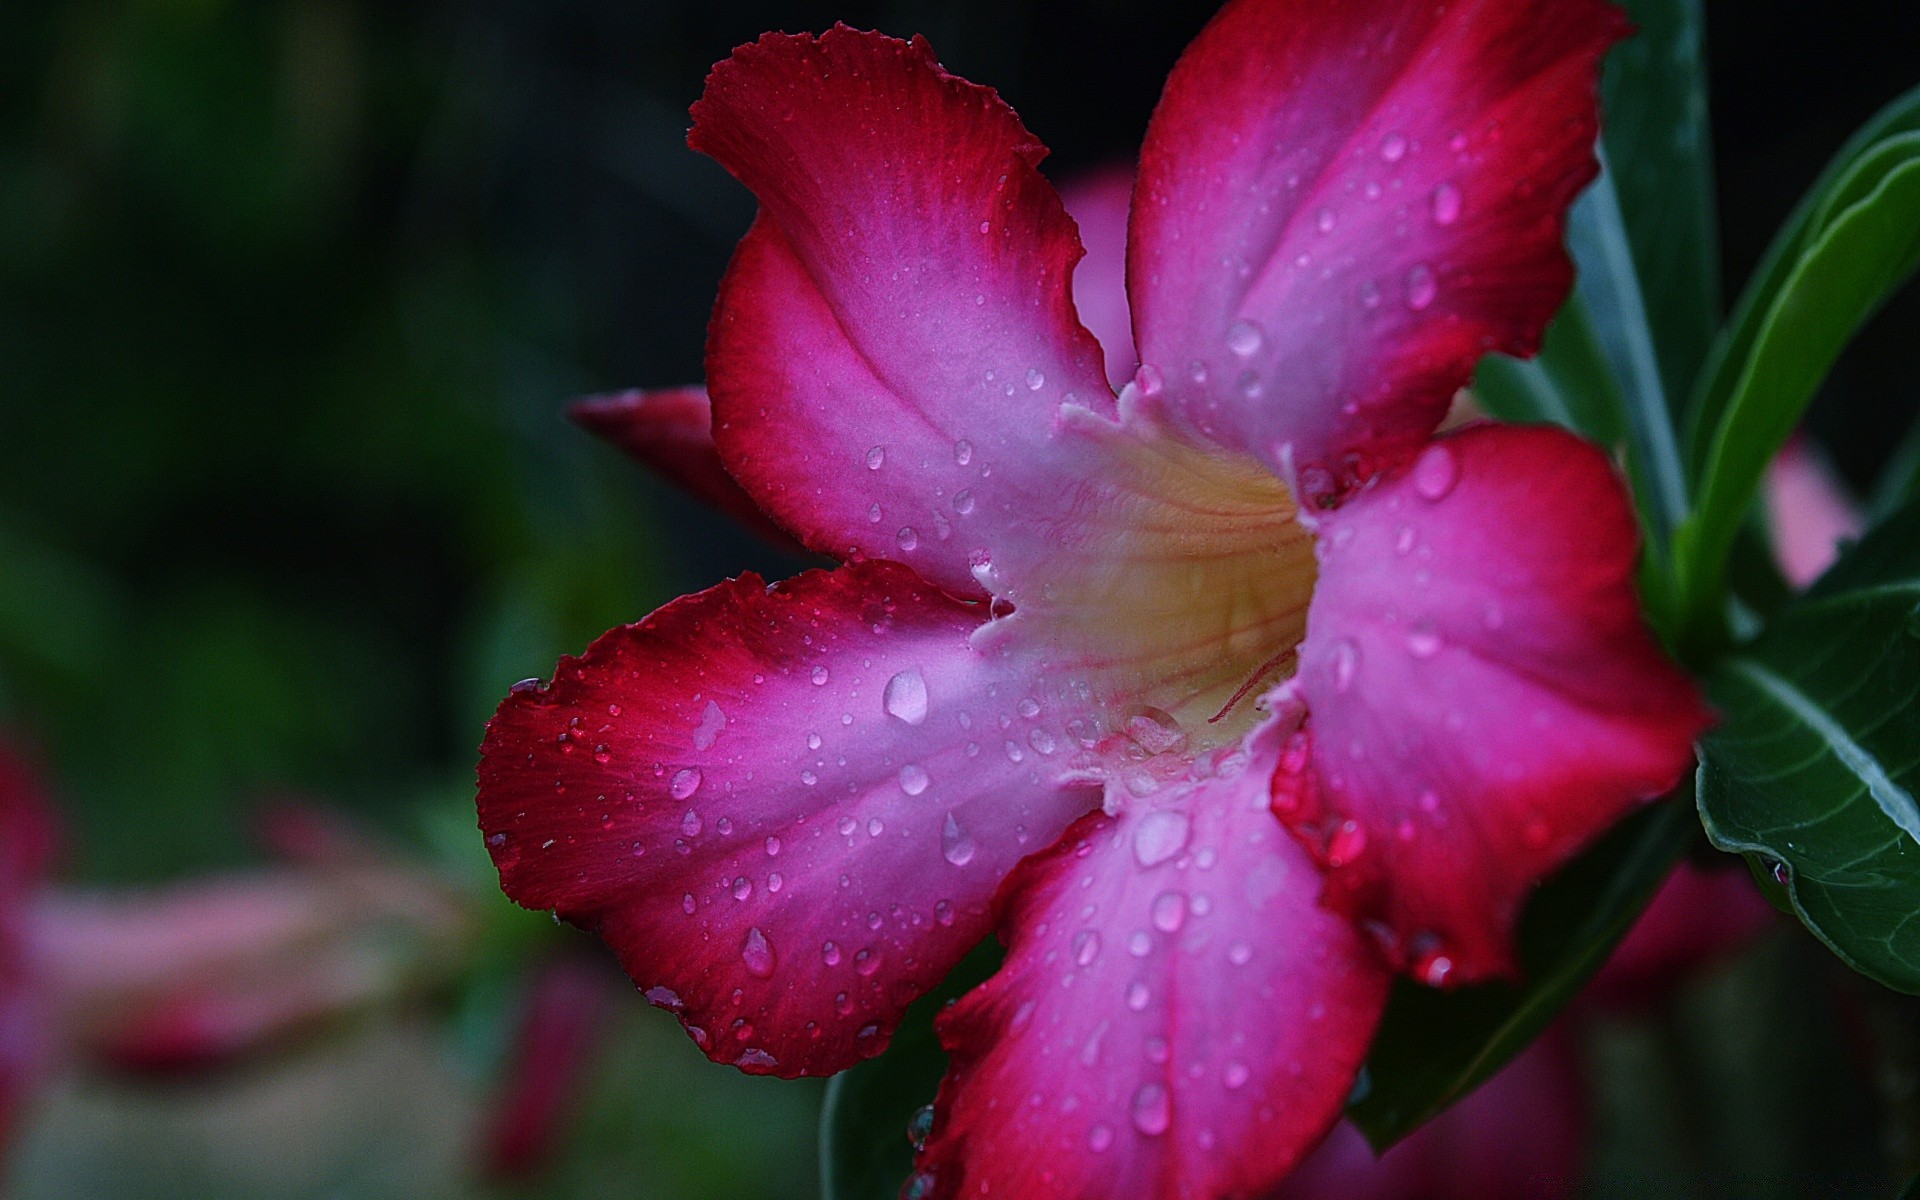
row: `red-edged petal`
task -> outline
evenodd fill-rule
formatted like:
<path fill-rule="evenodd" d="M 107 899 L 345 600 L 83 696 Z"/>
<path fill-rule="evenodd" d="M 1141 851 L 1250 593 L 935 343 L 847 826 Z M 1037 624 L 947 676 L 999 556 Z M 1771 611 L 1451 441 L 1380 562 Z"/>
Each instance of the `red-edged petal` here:
<path fill-rule="evenodd" d="M 1389 975 L 1361 934 L 1314 903 L 1320 883 L 1312 863 L 1267 811 L 1267 781 L 1277 752 L 1256 732 L 1252 750 L 1214 756 L 1211 777 L 1190 779 L 1115 817 L 1097 813 L 1077 824 L 1055 848 L 1020 865 L 1003 894 L 1010 951 L 1002 971 L 943 1015 L 938 1027 L 953 1064 L 939 1094 L 932 1137 L 921 1157 L 919 1185 L 925 1194 L 1055 1200 L 1215 1198 L 1264 1194 L 1316 1144 L 1337 1119 L 1384 1005 Z"/>
<path fill-rule="evenodd" d="M 479 820 L 509 896 L 600 931 L 653 1001 L 676 1010 L 710 1056 L 758 1073 L 831 1073 L 883 1048 L 906 1005 L 933 985 L 989 930 L 993 889 L 1021 856 L 1050 842 L 1097 799 L 1087 787 L 1056 782 L 1064 763 L 1002 746 L 1039 728 L 1019 709 L 1024 693 L 995 671 L 1004 664 L 968 644 L 985 613 L 947 597 L 898 564 L 869 563 L 807 574 L 770 589 L 749 575 L 672 603 L 638 624 L 611 631 L 579 658 L 563 660 L 550 686 L 516 688 L 490 723 L 480 765 Z"/>
<path fill-rule="evenodd" d="M 25 754 L 17 750 L 0 734 L 0 1146 L 11 1136 L 19 1115 L 55 1053 L 49 1039 L 42 984 L 29 942 L 30 907 L 35 893 L 45 884 L 58 841 L 56 822 Z"/>
<path fill-rule="evenodd" d="M 1396 957 L 1430 982 L 1478 980 L 1512 972 L 1511 931 L 1521 903 L 1534 885 L 1630 809 L 1670 788 L 1688 767 L 1706 715 L 1693 685 L 1665 658 L 1642 622 L 1633 586 L 1638 530 L 1623 487 L 1601 451 L 1558 429 L 1480 426 L 1438 439 L 1407 469 L 1325 516 L 1320 532 L 1322 563 L 1295 685 L 1310 711 L 1311 767 L 1276 777 L 1276 809 L 1317 851 L 1328 867 L 1328 900 L 1338 910 L 1374 923 Z"/>
<path fill-rule="evenodd" d="M 970 574 L 972 542 L 951 536 L 967 491 L 976 503 L 973 521 L 1004 520 L 998 498 L 1042 448 L 1062 403 L 1113 411 L 1099 348 L 1075 316 L 1070 286 L 1081 244 L 1056 192 L 1035 167 L 1045 152 L 994 93 L 945 73 L 923 40 L 906 42 L 838 27 L 821 36 L 767 35 L 716 67 L 694 112 L 691 144 L 719 160 L 754 191 L 763 209 L 724 280 L 707 350 L 719 450 L 731 473 L 767 511 L 816 550 L 905 561 L 954 594 L 980 594 Z"/>
<path fill-rule="evenodd" d="M 1211 437 L 1297 471 L 1304 500 L 1313 501 L 1410 453 L 1436 427 L 1476 360 L 1490 349 L 1528 355 L 1571 285 L 1572 267 L 1562 245 L 1565 209 L 1596 172 L 1597 74 L 1602 53 L 1626 29 L 1622 13 L 1604 0 L 1458 0 L 1234 0 L 1201 34 L 1176 67 L 1145 139 L 1133 218 L 1129 279 L 1139 351 L 1166 389 L 1161 402 Z"/>
<path fill-rule="evenodd" d="M 632 390 L 583 398 L 571 406 L 568 414 L 577 423 L 684 490 L 741 522 L 748 529 L 782 548 L 804 553 L 804 549 L 762 511 L 725 470 L 713 441 L 711 404 L 703 387 L 691 386 L 656 390 Z"/>
<path fill-rule="evenodd" d="M 1565 1027 L 1557 1025 L 1478 1089 L 1377 1158 L 1356 1127 L 1343 1122 L 1272 1200 L 1553 1200 L 1578 1194 L 1583 1164 L 1588 1113 L 1576 1041 Z"/>
<path fill-rule="evenodd" d="M 1127 232 L 1134 176 L 1129 166 L 1112 166 L 1065 181 L 1060 188 L 1061 199 L 1076 224 L 1086 253 L 1073 272 L 1073 299 L 1081 321 L 1102 345 L 1109 382 L 1117 389 L 1133 377 L 1138 366 L 1125 283 Z"/>

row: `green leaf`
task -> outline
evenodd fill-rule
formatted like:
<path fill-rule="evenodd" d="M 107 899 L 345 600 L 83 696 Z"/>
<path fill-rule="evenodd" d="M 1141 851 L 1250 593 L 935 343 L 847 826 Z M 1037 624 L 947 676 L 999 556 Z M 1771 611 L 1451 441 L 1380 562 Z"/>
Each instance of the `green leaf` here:
<path fill-rule="evenodd" d="M 1702 45 L 1702 0 L 1629 0 L 1625 5 L 1638 31 L 1609 55 L 1603 82 L 1604 138 L 1619 204 L 1651 327 L 1658 331 L 1655 353 L 1667 396 L 1686 397 L 1709 350 L 1720 318 L 1718 231 Z"/>
<path fill-rule="evenodd" d="M 1885 465 L 1868 511 L 1869 524 L 1877 523 L 1920 495 L 1920 419 L 1916 419 Z"/>
<path fill-rule="evenodd" d="M 896 1200 L 913 1169 L 913 1154 L 907 1131 L 917 1112 L 933 1101 L 947 1062 L 933 1028 L 933 1019 L 946 1005 L 990 976 L 1003 956 L 1000 946 L 991 939 L 960 964 L 940 987 L 909 1009 L 886 1052 L 831 1079 L 819 1123 L 822 1200 Z"/>
<path fill-rule="evenodd" d="M 1920 264 L 1920 132 L 1908 132 L 1866 148 L 1811 207 L 1815 227 L 1767 303 L 1743 355 L 1719 360 L 1717 371 L 1735 376 L 1704 457 L 1700 460 L 1694 511 L 1675 538 L 1675 570 L 1685 612 L 1697 623 L 1718 617 L 1730 544 L 1753 499 L 1766 466 L 1795 427 L 1835 359 L 1859 327 Z M 1845 206 L 1829 211 L 1828 200 Z"/>
<path fill-rule="evenodd" d="M 1558 424 L 1610 448 L 1623 439 L 1625 424 L 1619 387 L 1598 344 L 1585 306 L 1577 296 L 1571 298 L 1547 331 L 1540 356 L 1528 361 L 1493 355 L 1483 361 L 1474 384 L 1474 395 L 1488 412 L 1503 421 Z"/>
<path fill-rule="evenodd" d="M 1721 662 L 1709 680 L 1709 693 L 1723 720 L 1704 740 L 1699 789 L 1700 814 L 1715 845 L 1777 863 L 1795 910 L 1806 925 L 1856 970 L 1900 991 L 1920 991 L 1920 757 L 1920 503 L 1910 504 L 1846 554 L 1809 592 L 1782 611 L 1757 641 Z"/>
<path fill-rule="evenodd" d="M 1743 293 L 1733 317 L 1716 342 L 1696 386 L 1687 429 L 1686 445 L 1691 476 L 1701 475 L 1712 436 L 1720 422 L 1738 376 L 1726 364 L 1747 361 L 1772 298 L 1780 293 L 1807 244 L 1830 222 L 1832 215 L 1822 200 L 1838 191 L 1841 177 L 1872 148 L 1890 138 L 1920 129 L 1920 87 L 1916 87 L 1889 104 L 1868 121 L 1836 154 L 1780 230 Z"/>
<path fill-rule="evenodd" d="M 1650 900 L 1699 829 L 1684 798 L 1676 796 L 1626 820 L 1586 854 L 1542 885 L 1523 916 L 1519 938 L 1525 985 L 1484 985 L 1444 992 L 1403 983 L 1398 984 L 1347 1113 L 1377 1151 L 1384 1151 L 1482 1082 L 1533 1041 L 1601 966 Z"/>
<path fill-rule="evenodd" d="M 1619 386 L 1629 470 L 1639 501 L 1638 507 L 1657 547 L 1663 548 L 1668 534 L 1683 517 L 1687 501 L 1684 473 L 1649 309 L 1619 195 L 1604 153 L 1602 174 L 1571 210 L 1568 229 L 1569 246 L 1579 271 L 1576 292 L 1590 319 L 1595 339 Z"/>

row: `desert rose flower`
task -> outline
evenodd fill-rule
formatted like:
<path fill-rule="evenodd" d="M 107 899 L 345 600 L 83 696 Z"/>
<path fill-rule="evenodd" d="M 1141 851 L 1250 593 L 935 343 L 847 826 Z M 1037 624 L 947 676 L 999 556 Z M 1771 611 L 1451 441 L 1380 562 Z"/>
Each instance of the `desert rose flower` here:
<path fill-rule="evenodd" d="M 670 466 L 714 455 L 747 499 L 806 546 L 845 563 L 770 587 L 749 575 L 675 602 L 512 692 L 489 727 L 480 761 L 480 825 L 509 895 L 599 931 L 653 1001 L 676 1011 L 709 1056 L 757 1073 L 826 1074 L 881 1050 L 905 1008 L 996 927 L 1010 948 L 1004 968 L 941 1019 L 953 1064 L 909 1195 L 1244 1196 L 1272 1188 L 1333 1125 L 1399 968 L 1441 985 L 1513 974 L 1512 923 L 1533 884 L 1686 770 L 1704 710 L 1642 625 L 1632 588 L 1637 526 L 1605 455 L 1558 430 L 1478 426 L 1434 437 L 1453 395 L 1488 349 L 1530 353 L 1572 279 L 1562 240 L 1565 207 L 1595 172 L 1596 70 L 1624 22 L 1607 3 L 1233 0 L 1176 67 L 1142 151 L 1125 238 L 1132 349 L 1096 344 L 1074 303 L 1080 236 L 1037 164 L 1044 152 L 995 94 L 945 73 L 926 45 L 847 30 L 765 37 L 714 69 L 690 137 L 756 192 L 762 212 L 729 268 L 709 336 L 712 450 L 698 439 L 697 394 L 625 397 L 637 452 Z M 1108 378 L 1137 355 L 1142 365 L 1116 394 Z"/>

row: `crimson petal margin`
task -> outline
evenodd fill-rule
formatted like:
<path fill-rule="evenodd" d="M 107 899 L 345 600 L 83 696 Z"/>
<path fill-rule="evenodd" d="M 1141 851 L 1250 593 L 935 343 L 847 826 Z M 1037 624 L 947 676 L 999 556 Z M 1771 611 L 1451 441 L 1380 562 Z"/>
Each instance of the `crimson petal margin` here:
<path fill-rule="evenodd" d="M 770 589 L 750 575 L 671 603 L 642 622 L 607 633 L 581 657 L 563 660 L 550 686 L 518 686 L 489 725 L 480 763 L 480 824 L 508 895 L 599 932 L 654 1002 L 676 1010 L 709 1056 L 752 1072 L 791 1075 L 832 1073 L 883 1048 L 906 1005 L 932 987 L 989 929 L 993 890 L 1022 855 L 1045 846 L 1099 798 L 1091 788 L 1061 781 L 1065 765 L 1040 755 L 1002 753 L 1003 728 L 1025 735 L 1019 692 L 967 641 L 985 615 L 979 607 L 950 599 L 898 564 L 872 563 L 807 573 Z"/>
<path fill-rule="evenodd" d="M 1444 417 L 1449 400 L 1487 350 L 1530 355 L 1573 280 L 1562 236 L 1568 204 L 1596 172 L 1597 77 L 1602 54 L 1627 29 L 1623 13 L 1603 0 L 1233 0 L 1189 47 L 1170 78 L 1142 150 L 1129 250 L 1129 282 L 1139 351 L 1166 390 L 1159 401 L 1205 435 L 1297 473 L 1302 501 L 1315 504 L 1410 455 Z"/>
<path fill-rule="evenodd" d="M 1267 784 L 1276 760 L 1271 724 L 1240 747 L 1203 759 L 1199 774 L 1117 815 L 1084 817 L 1052 850 L 1021 863 L 1002 895 L 1010 953 L 1000 972 L 945 1013 L 936 1025 L 953 1063 L 939 1093 L 931 1139 L 920 1157 L 917 1195 L 1019 1197 L 1023 1200 L 1180 1200 L 1263 1195 L 1317 1144 L 1339 1116 L 1385 1003 L 1390 975 L 1361 934 L 1314 903 L 1321 883 L 1312 863 L 1269 813 Z"/>
<path fill-rule="evenodd" d="M 804 555 L 806 549 L 768 517 L 728 474 L 713 443 L 711 404 L 704 388 L 695 385 L 677 388 L 634 390 L 584 397 L 569 407 L 570 418 L 689 494 L 739 521 L 746 528 L 782 549 Z"/>
<path fill-rule="evenodd" d="M 1071 295 L 1073 269 L 1082 252 L 1074 224 L 1037 166 L 1045 151 L 995 93 L 945 73 L 923 39 L 904 42 L 839 26 L 821 36 L 769 34 L 716 67 L 694 112 L 690 144 L 721 162 L 757 194 L 763 209 L 725 276 L 709 337 L 708 373 L 720 453 L 735 478 L 777 520 L 822 553 L 903 561 L 955 595 L 982 595 L 971 571 L 978 542 L 952 534 L 966 512 L 976 526 L 1022 506 L 1008 502 L 1022 480 L 1052 482 L 1044 447 L 1062 405 L 1114 412 L 1098 345 L 1077 319 Z"/>
<path fill-rule="evenodd" d="M 1321 570 L 1293 689 L 1307 703 L 1311 762 L 1294 747 L 1275 780 L 1275 809 L 1326 863 L 1329 904 L 1375 928 L 1395 959 L 1432 985 L 1514 975 L 1511 932 L 1530 889 L 1628 811 L 1672 788 L 1692 763 L 1692 743 L 1709 721 L 1695 687 L 1661 651 L 1642 620 L 1634 587 L 1638 528 L 1624 488 L 1602 451 L 1559 429 L 1482 425 L 1437 440 L 1408 468 L 1321 518 Z"/>

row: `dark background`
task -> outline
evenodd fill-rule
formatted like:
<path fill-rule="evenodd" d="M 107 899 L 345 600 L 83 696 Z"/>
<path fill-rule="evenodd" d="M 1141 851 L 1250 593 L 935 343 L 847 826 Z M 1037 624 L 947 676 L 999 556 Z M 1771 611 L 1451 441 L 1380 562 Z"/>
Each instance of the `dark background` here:
<path fill-rule="evenodd" d="M 713 288 L 753 209 L 745 190 L 684 146 L 685 113 L 711 63 L 760 33 L 848 23 L 928 36 L 950 69 L 999 88 L 1054 152 L 1055 175 L 1131 155 L 1171 62 L 1214 7 L 1149 0 L 536 0 L 399 5 L 388 0 L 15 0 L 0 11 L 0 720 L 38 745 L 58 780 L 68 831 L 69 880 L 151 881 L 249 860 L 244 814 L 262 798 L 289 792 L 349 808 L 405 846 L 485 875 L 471 808 L 472 766 L 482 723 L 508 685 L 673 596 L 749 567 L 779 575 L 794 565 L 630 468 L 561 418 L 570 397 L 598 389 L 697 381 Z M 1920 5 L 1907 0 L 1708 0 L 1708 41 L 1729 297 L 1826 157 L 1874 109 L 1920 78 Z M 617 1146 L 642 1110 L 671 1129 L 660 1158 L 729 1195 L 803 1195 L 812 1092 L 748 1092 L 723 1083 L 724 1112 L 681 1130 L 667 1099 L 605 1117 L 594 1136 Z M 1920 297 L 1909 291 L 1875 322 L 1838 367 L 1811 423 L 1861 487 L 1914 416 Z M 732 1176 L 726 1129 L 764 1120 L 771 1165 L 753 1185 Z M 643 1092 L 696 1067 L 663 1018 L 647 1054 L 676 1055 L 670 1077 L 631 1067 Z"/>

